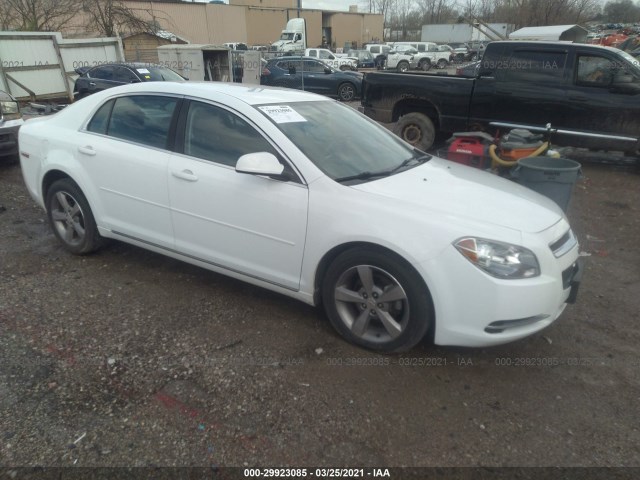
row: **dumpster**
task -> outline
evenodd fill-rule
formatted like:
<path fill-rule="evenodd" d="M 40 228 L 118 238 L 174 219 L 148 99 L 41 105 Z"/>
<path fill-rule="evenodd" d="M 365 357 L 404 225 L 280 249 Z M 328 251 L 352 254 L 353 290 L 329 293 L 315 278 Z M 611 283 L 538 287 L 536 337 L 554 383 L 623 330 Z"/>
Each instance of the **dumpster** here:
<path fill-rule="evenodd" d="M 513 174 L 518 183 L 531 189 L 552 199 L 566 212 L 572 193 L 574 185 L 581 173 L 581 164 L 572 160 L 563 158 L 541 157 L 528 157 L 518 160 L 518 164 Z"/>

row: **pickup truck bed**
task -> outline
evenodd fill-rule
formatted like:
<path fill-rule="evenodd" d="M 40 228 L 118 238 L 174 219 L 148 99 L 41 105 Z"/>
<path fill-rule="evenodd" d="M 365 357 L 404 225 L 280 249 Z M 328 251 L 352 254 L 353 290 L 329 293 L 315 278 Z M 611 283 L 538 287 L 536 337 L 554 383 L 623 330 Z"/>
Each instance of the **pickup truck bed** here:
<path fill-rule="evenodd" d="M 450 76 L 373 72 L 366 75 L 363 83 L 362 110 L 373 119 L 386 123 L 397 122 L 395 130 L 403 139 L 423 150 L 430 149 L 436 134 L 470 130 L 494 131 L 498 128 L 491 123 L 508 123 L 539 131 L 544 130 L 548 125 L 563 132 L 552 135 L 552 142 L 561 145 L 635 152 L 640 146 L 640 67 L 634 58 L 614 48 L 558 42 L 521 42 L 506 41 L 489 43 L 476 78 L 465 78 Z"/>

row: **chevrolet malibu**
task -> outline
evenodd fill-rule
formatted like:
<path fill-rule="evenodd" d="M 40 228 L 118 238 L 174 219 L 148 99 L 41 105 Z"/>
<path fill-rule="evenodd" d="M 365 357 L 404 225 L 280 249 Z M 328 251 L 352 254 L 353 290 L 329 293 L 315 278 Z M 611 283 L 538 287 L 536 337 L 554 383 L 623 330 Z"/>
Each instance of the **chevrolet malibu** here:
<path fill-rule="evenodd" d="M 19 140 L 22 170 L 28 190 L 37 203 L 45 209 L 53 232 L 66 250 L 79 255 L 95 252 L 107 238 L 123 241 L 323 307 L 331 323 L 344 338 L 363 347 L 381 351 L 407 350 L 426 337 L 441 345 L 486 346 L 512 341 L 532 334 L 550 325 L 575 298 L 580 272 L 577 241 L 562 211 L 550 200 L 511 182 L 416 150 L 353 109 L 318 95 L 290 90 L 219 84 L 161 82 L 123 86 L 99 92 L 51 117 L 30 120 L 21 128 Z"/>

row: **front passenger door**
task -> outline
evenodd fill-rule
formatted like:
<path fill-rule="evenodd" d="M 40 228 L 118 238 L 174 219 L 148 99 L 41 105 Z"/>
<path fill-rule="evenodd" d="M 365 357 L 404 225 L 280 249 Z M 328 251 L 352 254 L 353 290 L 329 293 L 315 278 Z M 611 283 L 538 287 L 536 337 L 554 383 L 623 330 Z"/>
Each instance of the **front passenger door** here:
<path fill-rule="evenodd" d="M 183 109 L 179 125 L 177 152 L 170 159 L 168 180 L 176 247 L 178 251 L 202 261 L 294 290 L 299 289 L 301 267 L 306 235 L 308 190 L 300 181 L 284 181 L 236 172 L 235 167 L 238 158 L 244 154 L 267 151 L 277 156 L 294 178 L 298 177 L 281 155 L 254 125 L 236 113 L 214 104 L 191 101 L 187 110 Z"/>

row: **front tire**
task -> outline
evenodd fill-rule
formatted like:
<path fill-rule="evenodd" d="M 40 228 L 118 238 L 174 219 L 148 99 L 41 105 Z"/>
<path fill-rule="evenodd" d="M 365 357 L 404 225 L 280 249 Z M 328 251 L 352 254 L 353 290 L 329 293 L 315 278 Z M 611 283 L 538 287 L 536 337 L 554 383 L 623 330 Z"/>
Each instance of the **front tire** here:
<path fill-rule="evenodd" d="M 47 191 L 45 202 L 48 219 L 54 233 L 65 249 L 76 255 L 84 255 L 96 251 L 103 243 L 103 239 L 99 234 L 95 220 L 87 200 L 77 184 L 67 177 L 53 183 Z"/>
<path fill-rule="evenodd" d="M 354 99 L 356 95 L 356 90 L 353 84 L 347 82 L 340 85 L 338 89 L 337 94 L 340 100 L 346 102 L 350 101 Z"/>
<path fill-rule="evenodd" d="M 396 68 L 398 72 L 404 73 L 408 71 L 409 69 L 409 63 L 405 61 L 402 61 L 398 63 Z"/>
<path fill-rule="evenodd" d="M 445 59 L 439 59 L 437 63 L 437 68 L 441 69 L 445 69 L 448 65 L 449 62 Z"/>
<path fill-rule="evenodd" d="M 432 66 L 431 61 L 428 59 L 424 59 L 420 61 L 419 65 L 419 69 L 425 72 L 430 70 Z"/>
<path fill-rule="evenodd" d="M 433 145 L 435 138 L 435 128 L 431 119 L 424 114 L 413 112 L 405 115 L 399 118 L 394 127 L 394 133 L 404 140 L 420 150 L 426 151 Z"/>
<path fill-rule="evenodd" d="M 328 269 L 323 282 L 322 292 L 324 307 L 333 326 L 346 340 L 369 349 L 386 352 L 402 351 L 410 349 L 422 340 L 433 322 L 431 297 L 420 275 L 400 257 L 392 253 L 369 248 L 358 248 L 345 251 L 332 262 Z"/>

